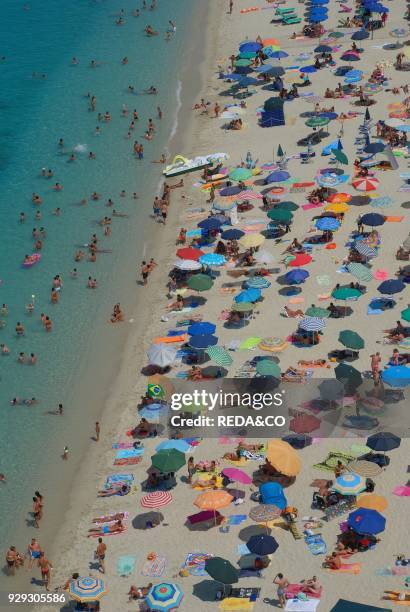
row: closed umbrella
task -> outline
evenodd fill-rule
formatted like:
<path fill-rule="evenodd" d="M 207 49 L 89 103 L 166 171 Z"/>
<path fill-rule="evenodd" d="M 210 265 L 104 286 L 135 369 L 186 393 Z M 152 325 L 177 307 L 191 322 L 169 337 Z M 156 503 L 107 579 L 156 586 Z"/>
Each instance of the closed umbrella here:
<path fill-rule="evenodd" d="M 364 348 L 364 341 L 358 333 L 354 331 L 350 330 L 344 330 L 339 333 L 338 340 L 346 347 L 355 350 L 359 350 Z"/>
<path fill-rule="evenodd" d="M 151 457 L 153 467 L 157 469 L 161 472 L 166 474 L 176 472 L 186 464 L 185 454 L 177 450 L 173 449 L 167 449 L 165 450 L 161 450 Z"/>
<path fill-rule="evenodd" d="M 82 603 L 99 601 L 108 591 L 105 580 L 98 578 L 88 576 L 86 577 L 81 577 L 75 580 L 70 580 L 68 590 L 70 597 Z"/>
<path fill-rule="evenodd" d="M 191 289 L 197 291 L 205 291 L 210 289 L 213 285 L 213 281 L 211 277 L 205 274 L 197 274 L 190 277 L 187 282 L 187 286 Z"/>
<path fill-rule="evenodd" d="M 233 362 L 232 358 L 229 354 L 223 347 L 219 346 L 210 346 L 205 350 L 208 355 L 217 365 L 229 367 Z"/>
<path fill-rule="evenodd" d="M 394 449 L 399 447 L 401 443 L 401 439 L 393 433 L 387 432 L 381 432 L 373 435 L 368 438 L 366 444 L 368 447 L 375 451 L 386 452 Z"/>
<path fill-rule="evenodd" d="M 345 473 L 338 477 L 332 487 L 332 491 L 333 490 L 342 495 L 357 495 L 366 489 L 366 480 L 357 474 L 353 473 Z"/>
<path fill-rule="evenodd" d="M 265 376 L 270 376 L 275 378 L 280 379 L 281 374 L 281 370 L 279 366 L 275 362 L 268 359 L 261 359 L 256 365 L 256 371 L 258 375 Z"/>
<path fill-rule="evenodd" d="M 177 355 L 177 351 L 173 348 L 166 344 L 159 343 L 161 344 L 153 344 L 148 351 L 148 355 L 149 363 L 155 365 L 162 367 L 167 367 L 174 363 Z"/>
<path fill-rule="evenodd" d="M 250 538 L 246 545 L 250 552 L 262 556 L 272 554 L 278 549 L 279 545 L 276 540 L 272 536 L 268 535 L 255 535 Z"/>
<path fill-rule="evenodd" d="M 183 598 L 184 594 L 178 585 L 173 583 L 161 583 L 151 587 L 145 599 L 145 603 L 149 609 L 158 612 L 166 612 L 178 608 Z"/>
<path fill-rule="evenodd" d="M 234 567 L 229 561 L 224 559 L 220 557 L 211 557 L 206 560 L 205 565 L 205 571 L 215 580 L 225 585 L 228 584 L 233 584 L 239 581 L 239 570 Z"/>
<path fill-rule="evenodd" d="M 267 457 L 273 467 L 280 473 L 290 477 L 296 476 L 301 471 L 301 462 L 300 458 L 294 449 L 288 444 L 280 440 L 276 439 L 269 441 L 268 446 Z"/>
<path fill-rule="evenodd" d="M 198 322 L 189 326 L 187 331 L 189 335 L 194 336 L 199 335 L 212 334 L 216 331 L 216 327 L 214 324 L 207 322 Z"/>
<path fill-rule="evenodd" d="M 406 285 L 399 279 L 390 279 L 382 282 L 378 287 L 378 291 L 383 294 L 393 295 L 394 294 L 399 293 L 405 289 Z"/>
<path fill-rule="evenodd" d="M 375 510 L 364 508 L 359 508 L 349 515 L 347 523 L 353 530 L 360 534 L 366 534 L 375 535 L 384 531 L 386 523 L 386 519 L 380 513 Z"/>
<path fill-rule="evenodd" d="M 385 222 L 385 218 L 384 216 L 377 213 L 367 213 L 361 217 L 361 220 L 364 225 L 368 225 L 374 227 L 383 225 Z"/>

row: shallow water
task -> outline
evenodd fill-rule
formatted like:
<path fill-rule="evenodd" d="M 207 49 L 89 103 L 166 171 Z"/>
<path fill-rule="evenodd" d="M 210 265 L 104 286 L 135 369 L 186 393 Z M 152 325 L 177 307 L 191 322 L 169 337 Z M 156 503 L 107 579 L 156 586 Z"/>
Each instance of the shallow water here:
<path fill-rule="evenodd" d="M 0 490 L 0 541 L 4 547 L 22 523 L 30 506 L 32 490 L 42 487 L 48 466 L 55 464 L 66 442 L 74 453 L 92 433 L 85 406 L 78 404 L 78 389 L 87 385 L 90 367 L 103 357 L 95 355 L 96 347 L 110 341 L 111 328 L 107 323 L 113 304 L 120 299 L 125 308 L 135 300 L 128 291 L 138 276 L 138 257 L 144 250 L 144 229 L 150 221 L 152 193 L 160 178 L 161 167 L 149 161 L 158 159 L 173 131 L 178 100 L 178 66 L 183 57 L 186 27 L 195 9 L 189 0 L 159 1 L 157 11 L 142 12 L 138 19 L 130 14 L 141 2 L 107 0 L 102 2 L 45 0 L 29 2 L 27 10 L 13 0 L 3 0 L 0 10 L 0 61 L 0 303 L 8 304 L 9 316 L 0 315 L 7 325 L 0 331 L 0 342 L 11 348 L 9 356 L 0 356 L 0 471 L 6 474 L 9 484 Z M 99 235 L 99 246 L 114 253 L 98 255 L 97 263 L 74 263 L 73 252 L 87 243 L 94 232 Z M 27 270 L 21 266 L 24 256 L 33 252 L 32 228 L 46 228 L 41 262 Z M 117 210 L 130 216 L 113 220 L 111 238 L 105 238 L 97 221 L 112 212 L 104 203 L 111 197 Z M 122 104 L 138 111 L 140 118 L 130 140 L 126 138 L 130 119 L 121 117 Z M 61 274 L 64 283 L 58 306 L 49 302 L 54 275 Z M 37 397 L 40 401 L 36 407 L 10 407 L 11 397 Z M 89 160 L 86 153 L 78 153 L 75 161 L 69 164 L 67 153 L 79 144 L 96 153 L 96 160 Z M 153 143 L 142 139 L 148 118 L 152 116 L 158 129 Z M 35 366 L 18 364 L 17 358 L 20 351 L 37 354 L 38 362 Z M 144 142 L 145 158 L 141 163 L 132 156 L 132 141 Z M 35 220 L 31 193 L 42 195 L 41 220 Z M 131 83 L 137 93 L 153 84 L 159 88 L 158 96 L 131 94 L 127 89 Z M 42 311 L 53 319 L 53 333 L 46 334 L 39 318 Z M 177 35 L 167 42 L 164 35 L 170 18 L 178 25 Z M 78 203 L 95 191 L 101 194 L 101 200 L 81 207 Z M 149 22 L 161 35 L 148 39 L 142 31 Z M 89 274 L 97 279 L 100 287 L 95 291 L 85 288 Z M 111 123 L 98 123 L 96 112 L 111 112 Z M 89 112 L 87 93 L 97 96 L 97 111 Z M 25 337 L 17 338 L 14 330 L 18 320 L 25 326 Z M 125 8 L 125 25 L 119 26 L 114 23 L 120 9 Z M 53 169 L 54 177 L 49 180 L 39 176 L 42 167 Z M 51 415 L 60 401 L 64 404 L 64 418 Z M 162 108 L 165 116 L 160 123 L 156 118 L 156 105 Z M 34 299 L 35 312 L 28 315 L 25 306 Z M 51 189 L 56 180 L 65 187 L 61 193 Z M 78 267 L 78 279 L 69 278 L 72 267 Z M 25 212 L 28 221 L 19 225 L 19 212 Z M 65 149 L 57 147 L 58 138 L 64 138 Z M 51 214 L 56 207 L 62 208 L 61 217 Z M 92 58 L 100 63 L 95 69 L 89 66 Z M 79 65 L 71 65 L 71 57 L 78 57 Z M 120 64 L 124 55 L 130 59 L 127 65 Z M 101 135 L 95 135 L 96 125 L 101 125 Z M 151 248 L 147 244 L 147 256 L 155 255 Z M 126 198 L 119 197 L 121 189 L 126 189 Z M 139 199 L 133 200 L 131 193 L 138 192 Z M 89 382 L 99 386 L 94 378 Z"/>

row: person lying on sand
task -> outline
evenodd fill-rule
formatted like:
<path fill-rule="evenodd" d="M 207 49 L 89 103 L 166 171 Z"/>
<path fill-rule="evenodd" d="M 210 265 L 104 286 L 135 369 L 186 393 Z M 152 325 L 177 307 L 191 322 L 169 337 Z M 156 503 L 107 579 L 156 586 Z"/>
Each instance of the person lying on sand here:
<path fill-rule="evenodd" d="M 322 563 L 322 567 L 334 570 L 338 570 L 341 569 L 341 565 L 342 565 L 341 559 L 338 553 L 334 552 L 330 555 L 327 555 L 323 564 Z"/>
<path fill-rule="evenodd" d="M 94 523 L 104 523 L 114 521 L 123 520 L 125 517 L 125 513 L 122 512 L 100 517 L 96 517 L 92 519 L 93 524 Z"/>
<path fill-rule="evenodd" d="M 171 303 L 166 306 L 166 310 L 169 311 L 182 311 L 184 307 L 184 298 L 180 295 L 178 295 L 176 301 Z"/>
<path fill-rule="evenodd" d="M 105 525 L 100 527 L 90 528 L 88 538 L 95 535 L 99 535 L 103 536 L 108 534 L 119 533 L 125 530 L 125 526 L 123 525 L 122 521 L 118 520 L 115 524 L 111 525 Z"/>
<path fill-rule="evenodd" d="M 146 587 L 136 587 L 135 585 L 131 585 L 130 589 L 127 595 L 129 599 L 128 600 L 129 602 L 133 600 L 145 599 L 153 585 L 153 583 L 149 583 Z"/>
<path fill-rule="evenodd" d="M 97 495 L 99 497 L 107 497 L 114 496 L 116 495 L 123 496 L 127 495 L 130 491 L 130 486 L 128 485 L 123 485 L 117 486 L 114 485 L 109 488 L 104 490 L 100 490 Z"/>
<path fill-rule="evenodd" d="M 289 318 L 299 318 L 304 317 L 304 313 L 301 309 L 293 310 L 287 306 L 285 304 L 284 309 L 285 315 Z"/>

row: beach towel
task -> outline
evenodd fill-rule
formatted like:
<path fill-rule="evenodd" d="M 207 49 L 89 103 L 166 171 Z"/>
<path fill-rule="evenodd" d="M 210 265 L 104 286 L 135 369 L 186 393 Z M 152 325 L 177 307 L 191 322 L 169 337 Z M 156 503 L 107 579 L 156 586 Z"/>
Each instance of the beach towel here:
<path fill-rule="evenodd" d="M 314 555 L 325 554 L 327 551 L 327 546 L 321 534 L 309 535 L 305 536 L 305 541 L 310 552 Z"/>
<path fill-rule="evenodd" d="M 133 448 L 133 443 L 131 442 L 124 442 L 118 441 L 120 442 L 113 443 L 112 446 L 113 449 L 124 449 Z"/>
<path fill-rule="evenodd" d="M 219 604 L 218 609 L 222 611 L 228 611 L 233 610 L 242 611 L 249 610 L 253 610 L 254 605 L 249 599 L 239 598 L 226 598 Z"/>
<path fill-rule="evenodd" d="M 110 536 L 114 536 L 119 535 L 125 532 L 127 528 L 127 527 L 125 524 L 123 528 L 121 531 L 102 533 L 104 534 L 98 533 L 89 533 L 88 536 L 91 537 L 95 538 L 102 537 L 103 535 L 104 538 Z"/>
<path fill-rule="evenodd" d="M 361 565 L 362 564 L 358 563 L 347 564 L 342 564 L 340 569 L 336 570 L 331 569 L 327 568 L 327 571 L 333 573 L 342 573 L 359 574 L 361 571 Z"/>
<path fill-rule="evenodd" d="M 156 577 L 156 578 L 160 577 L 164 574 L 166 567 L 166 558 L 162 556 L 158 556 L 153 560 L 147 560 L 145 563 L 141 572 L 143 576 L 150 577 Z"/>
<path fill-rule="evenodd" d="M 132 555 L 125 555 L 118 558 L 117 563 L 117 572 L 119 576 L 123 577 L 127 577 L 131 575 L 134 570 L 135 566 L 136 557 Z"/>
<path fill-rule="evenodd" d="M 242 543 L 237 545 L 237 551 L 238 555 L 242 556 L 251 554 L 251 551 L 250 551 L 245 543 Z"/>
<path fill-rule="evenodd" d="M 304 592 L 303 589 L 305 588 L 303 584 L 302 584 L 296 583 L 298 584 L 290 584 L 286 587 L 286 591 L 285 595 L 287 599 L 292 599 L 296 597 L 299 593 Z M 309 598 L 320 599 L 320 597 L 322 593 L 323 588 L 321 586 L 317 594 L 309 594 Z"/>
<path fill-rule="evenodd" d="M 410 486 L 405 485 L 396 487 L 395 488 L 393 491 L 394 494 L 398 496 L 404 496 L 402 497 L 410 496 Z"/>
<path fill-rule="evenodd" d="M 188 554 L 185 560 L 183 565 L 181 567 L 188 570 L 191 575 L 196 576 L 204 576 L 208 574 L 205 571 L 205 565 L 206 561 L 215 555 L 201 552 L 193 552 Z"/>
<path fill-rule="evenodd" d="M 153 339 L 153 344 L 169 343 L 184 342 L 187 340 L 187 334 L 183 334 L 181 335 L 158 337 Z M 185 308 L 182 310 L 185 311 Z"/>
<path fill-rule="evenodd" d="M 404 220 L 404 217 L 402 216 L 386 216 L 385 219 L 386 222 L 400 222 Z"/>
<path fill-rule="evenodd" d="M 134 480 L 134 475 L 132 474 L 124 473 L 126 474 L 119 473 L 115 474 L 112 474 L 106 478 L 106 487 L 109 488 L 112 484 L 119 483 L 124 483 L 131 484 Z"/>
<path fill-rule="evenodd" d="M 228 518 L 228 523 L 231 525 L 239 525 L 247 519 L 247 515 L 245 514 L 239 514 L 237 515 L 230 515 Z"/>
<path fill-rule="evenodd" d="M 115 459 L 114 462 L 114 466 L 135 465 L 139 464 L 142 460 L 142 457 L 131 457 L 129 458 L 123 458 Z"/>
<path fill-rule="evenodd" d="M 347 466 L 350 462 L 355 460 L 356 456 L 351 455 L 351 454 L 339 451 L 330 451 L 328 455 L 325 460 L 319 463 L 313 465 L 314 468 L 324 471 L 334 472 L 336 466 L 338 461 L 342 462 L 344 466 Z"/>
<path fill-rule="evenodd" d="M 144 447 L 139 447 L 141 448 L 122 449 L 118 451 L 115 458 L 118 459 L 126 459 L 136 457 L 138 457 L 144 454 Z"/>
<path fill-rule="evenodd" d="M 309 210 L 322 207 L 324 206 L 324 203 L 316 203 L 318 204 L 313 203 L 310 203 L 302 205 L 302 209 L 305 210 Z"/>
<path fill-rule="evenodd" d="M 289 612 L 315 612 L 320 602 L 320 599 L 313 599 L 303 600 L 297 599 L 290 599 L 288 600 L 284 609 Z"/>

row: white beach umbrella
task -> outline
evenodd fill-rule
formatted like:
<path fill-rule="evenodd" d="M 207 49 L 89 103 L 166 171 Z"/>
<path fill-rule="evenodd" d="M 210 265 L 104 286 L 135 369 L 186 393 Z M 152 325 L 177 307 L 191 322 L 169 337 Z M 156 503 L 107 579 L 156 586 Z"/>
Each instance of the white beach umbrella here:
<path fill-rule="evenodd" d="M 265 264 L 269 264 L 274 262 L 274 256 L 266 250 L 262 250 L 262 251 L 257 252 L 254 257 L 255 261 L 258 263 Z"/>
<path fill-rule="evenodd" d="M 179 259 L 175 262 L 174 267 L 179 269 L 189 271 L 194 270 L 198 270 L 202 268 L 202 266 L 198 261 L 182 259 Z"/>
<path fill-rule="evenodd" d="M 170 365 L 175 361 L 177 353 L 175 349 L 171 347 L 166 344 L 160 343 L 160 344 L 152 344 L 147 353 L 150 364 L 155 365 L 162 367 L 166 367 Z"/>

